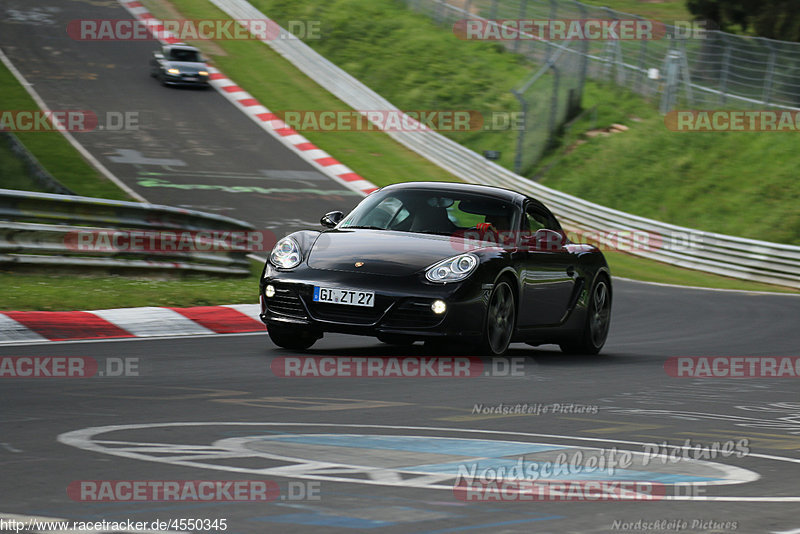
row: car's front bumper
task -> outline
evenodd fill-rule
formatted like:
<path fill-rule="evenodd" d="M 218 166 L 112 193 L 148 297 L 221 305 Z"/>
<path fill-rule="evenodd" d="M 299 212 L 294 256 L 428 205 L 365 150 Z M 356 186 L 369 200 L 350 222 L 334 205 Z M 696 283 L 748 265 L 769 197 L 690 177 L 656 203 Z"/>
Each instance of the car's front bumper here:
<path fill-rule="evenodd" d="M 177 75 L 165 74 L 162 78 L 164 84 L 178 86 L 207 86 L 209 83 L 209 76 L 192 75 L 184 74 Z"/>
<path fill-rule="evenodd" d="M 492 286 L 472 281 L 444 284 L 425 283 L 419 276 L 400 277 L 382 277 L 335 271 L 304 269 L 299 272 L 280 272 L 270 268 L 260 283 L 261 319 L 265 324 L 276 323 L 303 326 L 316 333 L 331 332 L 376 336 L 383 334 L 403 335 L 418 339 L 448 336 L 465 338 L 478 337 L 483 329 L 488 299 Z M 371 291 L 375 293 L 375 307 L 364 307 L 313 302 L 314 286 Z M 443 300 L 447 306 L 445 313 L 438 315 L 432 311 L 431 306 L 435 300 Z M 272 298 L 265 297 L 266 285 L 272 285 L 277 291 Z"/>

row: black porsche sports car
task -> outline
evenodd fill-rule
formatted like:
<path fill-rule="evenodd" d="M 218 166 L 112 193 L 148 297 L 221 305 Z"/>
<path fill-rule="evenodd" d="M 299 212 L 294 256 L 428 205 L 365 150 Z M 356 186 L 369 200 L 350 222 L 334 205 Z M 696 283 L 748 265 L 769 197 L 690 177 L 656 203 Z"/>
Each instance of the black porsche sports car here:
<path fill-rule="evenodd" d="M 503 355 L 512 341 L 535 345 L 555 343 L 568 353 L 598 353 L 604 345 L 609 328 L 612 293 L 610 272 L 602 252 L 592 245 L 570 243 L 556 218 L 542 203 L 530 197 L 505 189 L 467 184 L 422 182 L 395 184 L 372 192 L 349 213 L 331 212 L 322 217 L 323 231 L 300 230 L 278 241 L 264 267 L 260 283 L 261 317 L 274 344 L 289 349 L 307 349 L 327 331 L 372 336 L 390 344 L 409 344 L 415 341 L 479 343 L 484 354 Z"/>
<path fill-rule="evenodd" d="M 208 87 L 209 75 L 208 67 L 199 49 L 184 44 L 164 45 L 160 50 L 155 51 L 150 61 L 150 72 L 151 76 L 160 80 L 163 85 L 175 85 Z"/>

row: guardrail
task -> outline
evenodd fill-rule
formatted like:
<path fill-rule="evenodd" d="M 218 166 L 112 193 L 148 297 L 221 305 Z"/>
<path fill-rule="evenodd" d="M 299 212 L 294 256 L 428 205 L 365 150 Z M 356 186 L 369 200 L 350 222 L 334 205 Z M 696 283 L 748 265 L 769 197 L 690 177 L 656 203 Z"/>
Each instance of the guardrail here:
<path fill-rule="evenodd" d="M 545 202 L 568 227 L 600 232 L 596 239 L 603 245 L 625 248 L 631 254 L 687 268 L 736 278 L 796 288 L 800 288 L 800 247 L 700 231 L 629 214 L 593 203 L 546 187 L 514 173 L 434 131 L 384 131 L 390 137 L 465 181 L 508 188 L 529 194 Z M 281 27 L 281 34 L 276 38 L 263 41 L 332 94 L 356 110 L 382 110 L 400 113 L 395 106 L 315 51 Z M 233 18 L 241 20 L 270 19 L 245 0 L 209 0 Z M 643 233 L 652 237 L 657 246 L 638 247 L 637 237 Z"/>
<path fill-rule="evenodd" d="M 241 244 L 225 249 L 231 242 L 226 237 L 258 234 L 250 224 L 227 217 L 190 210 L 158 205 L 75 196 L 0 189 L 0 265 L 15 265 L 63 268 L 100 268 L 113 270 L 180 271 L 245 276 L 250 274 L 250 265 L 247 256 L 253 250 Z"/>

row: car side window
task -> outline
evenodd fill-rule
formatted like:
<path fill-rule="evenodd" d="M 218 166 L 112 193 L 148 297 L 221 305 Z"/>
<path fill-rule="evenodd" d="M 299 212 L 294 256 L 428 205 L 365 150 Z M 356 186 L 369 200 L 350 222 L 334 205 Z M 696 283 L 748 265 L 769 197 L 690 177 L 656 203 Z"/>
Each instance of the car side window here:
<path fill-rule="evenodd" d="M 523 219 L 523 226 L 522 231 L 527 232 L 534 233 L 539 230 L 545 228 L 554 230 L 558 230 L 558 228 L 554 221 L 544 213 L 536 210 L 534 206 L 528 206 L 525 211 L 525 216 Z"/>
<path fill-rule="evenodd" d="M 523 222 L 524 226 L 523 230 L 532 233 L 534 233 L 540 229 L 545 228 L 545 225 L 531 213 L 527 210 L 525 214 L 525 219 Z"/>

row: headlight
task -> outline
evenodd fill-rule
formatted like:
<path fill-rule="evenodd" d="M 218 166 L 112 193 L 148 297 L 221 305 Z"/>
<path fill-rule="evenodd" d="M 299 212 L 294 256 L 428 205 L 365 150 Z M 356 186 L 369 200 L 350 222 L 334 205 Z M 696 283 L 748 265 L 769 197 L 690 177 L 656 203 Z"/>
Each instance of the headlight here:
<path fill-rule="evenodd" d="M 277 267 L 287 269 L 291 269 L 297 266 L 301 263 L 302 259 L 299 246 L 293 238 L 285 237 L 277 242 L 270 255 L 270 262 Z"/>
<path fill-rule="evenodd" d="M 469 276 L 474 270 L 478 264 L 478 258 L 473 254 L 463 254 L 458 256 L 446 259 L 430 267 L 426 272 L 426 277 L 429 281 L 436 282 L 450 282 L 463 280 Z"/>
<path fill-rule="evenodd" d="M 199 75 L 204 76 L 208 76 L 208 72 L 206 71 L 202 71 L 202 70 L 198 72 Z"/>
<path fill-rule="evenodd" d="M 178 75 L 180 74 L 180 70 L 176 68 L 171 68 L 166 71 L 170 74 L 174 75 Z"/>

